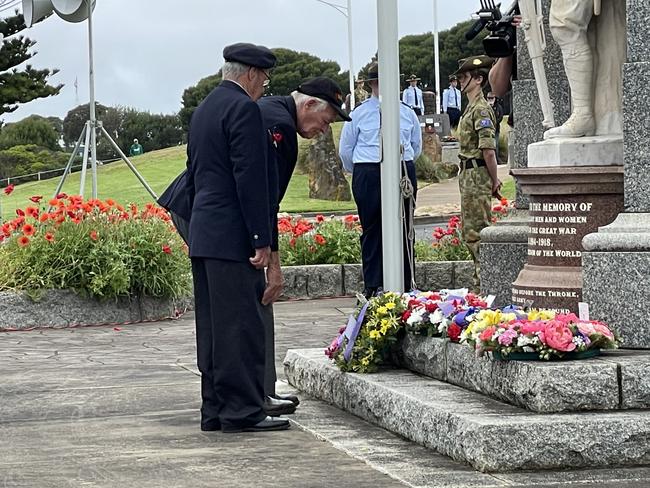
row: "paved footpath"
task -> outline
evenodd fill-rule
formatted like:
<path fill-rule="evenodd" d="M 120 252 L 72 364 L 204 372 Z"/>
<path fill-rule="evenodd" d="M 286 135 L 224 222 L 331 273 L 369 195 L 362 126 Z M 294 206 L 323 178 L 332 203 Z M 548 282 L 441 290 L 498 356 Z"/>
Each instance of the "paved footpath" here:
<path fill-rule="evenodd" d="M 0 333 L 0 488 L 121 487 L 147 488 L 350 487 L 522 487 L 589 486 L 625 488 L 650 486 L 650 469 L 642 468 L 486 475 L 416 445 L 325 404 L 306 398 L 294 417 L 294 428 L 285 432 L 258 434 L 201 433 L 198 427 L 199 379 L 196 372 L 193 315 L 189 314 L 180 320 L 127 326 Z M 283 355 L 288 347 L 325 347 L 354 304 L 349 298 L 328 300 L 288 302 L 277 304 L 277 362 L 280 373 Z M 281 380 L 278 388 L 289 391 L 288 385 Z"/>

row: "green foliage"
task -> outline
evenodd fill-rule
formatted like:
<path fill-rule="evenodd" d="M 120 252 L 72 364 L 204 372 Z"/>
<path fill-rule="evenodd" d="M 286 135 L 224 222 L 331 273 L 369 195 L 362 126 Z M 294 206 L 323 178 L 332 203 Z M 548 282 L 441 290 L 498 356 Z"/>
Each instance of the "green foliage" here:
<path fill-rule="evenodd" d="M 82 294 L 105 299 L 125 296 L 178 297 L 191 292 L 190 268 L 184 245 L 162 213 L 156 211 L 126 212 L 127 218 L 119 217 L 121 213 L 117 208 L 93 206 L 89 212 L 76 209 L 71 199 L 62 210 L 63 222 L 57 223 L 54 216 L 44 223 L 28 215 L 24 223 L 10 223 L 11 234 L 0 248 L 0 290 L 21 290 L 35 296 L 47 289 L 71 289 Z M 76 221 L 68 217 L 66 212 L 72 212 L 82 220 Z M 33 226 L 33 232 L 25 229 L 25 223 Z M 43 213 L 46 208 L 44 204 L 40 209 Z"/>
<path fill-rule="evenodd" d="M 19 71 L 18 66 L 32 58 L 35 53 L 30 51 L 36 42 L 27 38 L 20 36 L 9 39 L 4 39 L 0 48 L 0 114 L 12 112 L 18 108 L 19 104 L 23 104 L 39 98 L 45 98 L 59 93 L 63 85 L 52 86 L 48 84 L 49 78 L 59 71 L 50 69 L 37 70 L 28 65 Z M 5 38 L 17 33 L 26 28 L 22 14 L 17 14 L 0 20 L 0 32 Z"/>
<path fill-rule="evenodd" d="M 14 146 L 8 149 L 0 151 L 0 179 L 20 175 L 30 174 L 53 169 L 58 169 L 63 167 L 68 163 L 69 155 L 59 151 L 54 151 L 38 146 L 32 144 Z M 32 179 L 37 179 L 35 175 Z M 21 179 L 23 182 L 28 180 Z"/>
<path fill-rule="evenodd" d="M 437 91 L 441 93 L 448 85 L 448 78 L 457 68 L 459 59 L 475 55 L 485 54 L 482 44 L 483 33 L 468 43 L 464 36 L 474 21 L 460 22 L 450 29 L 439 33 L 440 74 L 441 84 Z M 400 68 L 405 77 L 415 74 L 420 78 L 423 87 L 435 90 L 435 76 L 433 55 L 434 51 L 434 37 L 432 33 L 428 32 L 423 34 L 405 36 L 399 41 L 400 55 Z M 376 60 L 376 55 L 369 63 L 360 70 L 360 76 L 366 77 L 369 65 L 372 61 Z"/>
<path fill-rule="evenodd" d="M 300 218 L 284 217 L 280 219 L 279 226 L 280 233 L 279 240 L 281 263 L 285 265 L 337 264 L 356 263 L 360 262 L 360 253 L 359 228 L 356 217 L 349 216 L 342 220 L 334 218 L 326 218 L 319 215 L 313 223 Z"/>
<path fill-rule="evenodd" d="M 96 108 L 97 117 L 124 153 L 128 155 L 128 149 L 136 137 L 147 152 L 178 145 L 184 141 L 184 136 L 178 115 L 153 114 L 126 107 L 107 107 L 97 103 Z M 83 104 L 69 111 L 63 122 L 64 141 L 68 147 L 72 148 L 79 137 L 86 121 L 90 119 L 89 104 Z M 99 159 L 108 159 L 118 157 L 118 154 L 104 137 L 97 137 L 97 150 Z"/>
<path fill-rule="evenodd" d="M 50 122 L 43 118 L 38 118 L 30 117 L 15 123 L 9 124 L 2 128 L 0 135 L 0 149 L 6 149 L 20 145 L 34 145 L 43 147 L 53 151 L 57 151 L 61 149 L 58 143 L 59 137 L 56 131 Z"/>
<path fill-rule="evenodd" d="M 434 165 L 430 158 L 423 153 L 415 160 L 416 177 L 418 181 L 437 182 L 440 180 L 436 177 Z"/>
<path fill-rule="evenodd" d="M 283 48 L 272 49 L 277 58 L 277 63 L 271 74 L 271 83 L 267 91 L 266 95 L 288 95 L 293 91 L 306 79 L 318 76 L 328 76 L 338 83 L 345 95 L 349 92 L 348 71 L 341 72 L 340 66 L 335 61 L 326 61 L 305 52 L 299 52 Z M 222 81 L 221 70 L 215 74 L 202 79 L 195 85 L 184 90 L 182 97 L 183 107 L 179 114 L 183 129 L 187 130 L 193 112 L 208 94 Z"/>

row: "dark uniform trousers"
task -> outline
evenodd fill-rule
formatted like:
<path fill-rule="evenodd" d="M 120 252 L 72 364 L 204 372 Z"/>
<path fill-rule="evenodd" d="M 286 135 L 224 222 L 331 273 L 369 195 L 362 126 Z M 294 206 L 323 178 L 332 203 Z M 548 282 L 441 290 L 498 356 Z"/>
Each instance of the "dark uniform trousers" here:
<path fill-rule="evenodd" d="M 371 289 L 383 286 L 382 228 L 381 209 L 381 168 L 379 163 L 355 163 L 353 168 L 352 189 L 357 208 L 362 229 L 361 242 L 362 265 L 365 289 Z M 405 240 L 404 247 L 404 289 L 408 291 L 411 287 L 411 270 L 406 249 L 407 244 Z M 415 196 L 417 192 L 417 184 L 414 161 L 406 161 L 406 167 L 408 176 L 413 186 Z M 407 218 L 411 221 L 413 217 L 408 211 L 408 200 L 404 199 L 404 205 L 407 210 Z M 412 250 L 414 245 L 413 240 L 410 244 Z"/>
<path fill-rule="evenodd" d="M 447 109 L 447 113 L 449 117 L 450 122 L 450 126 L 455 128 L 458 124 L 461 116 L 461 111 L 457 108 L 452 107 L 448 107 Z"/>
<path fill-rule="evenodd" d="M 265 286 L 264 270 L 257 270 L 248 263 L 196 257 L 191 259 L 194 280 L 198 367 L 201 373 L 202 409 L 202 423 L 220 422 L 223 427 L 238 427 L 252 425 L 267 417 L 263 411 L 265 363 L 265 311 L 261 301 Z"/>

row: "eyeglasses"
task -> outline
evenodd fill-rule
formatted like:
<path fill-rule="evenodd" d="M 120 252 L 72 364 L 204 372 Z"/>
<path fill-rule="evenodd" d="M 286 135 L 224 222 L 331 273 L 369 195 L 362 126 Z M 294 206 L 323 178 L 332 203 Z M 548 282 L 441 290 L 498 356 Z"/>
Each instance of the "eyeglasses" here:
<path fill-rule="evenodd" d="M 265 87 L 265 88 L 269 86 L 271 81 L 270 74 L 263 70 L 261 70 L 264 75 L 267 78 L 263 81 L 262 86 Z"/>

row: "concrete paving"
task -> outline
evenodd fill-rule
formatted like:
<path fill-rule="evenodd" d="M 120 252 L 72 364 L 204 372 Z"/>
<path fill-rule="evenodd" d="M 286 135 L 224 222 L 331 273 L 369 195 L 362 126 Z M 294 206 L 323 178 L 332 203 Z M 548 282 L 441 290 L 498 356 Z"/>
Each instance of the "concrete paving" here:
<path fill-rule="evenodd" d="M 642 468 L 579 471 L 486 475 L 405 440 L 325 404 L 306 398 L 293 419 L 294 425 L 290 431 L 264 434 L 201 433 L 198 426 L 199 380 L 195 366 L 195 342 L 193 317 L 190 313 L 180 320 L 124 326 L 0 333 L 0 487 L 40 488 L 79 487 L 195 488 L 204 487 L 399 487 L 555 486 L 650 487 L 650 470 Z M 350 298 L 279 303 L 276 307 L 277 327 L 276 363 L 281 376 L 283 356 L 288 348 L 325 347 L 355 303 Z M 279 390 L 289 390 L 280 377 Z"/>

